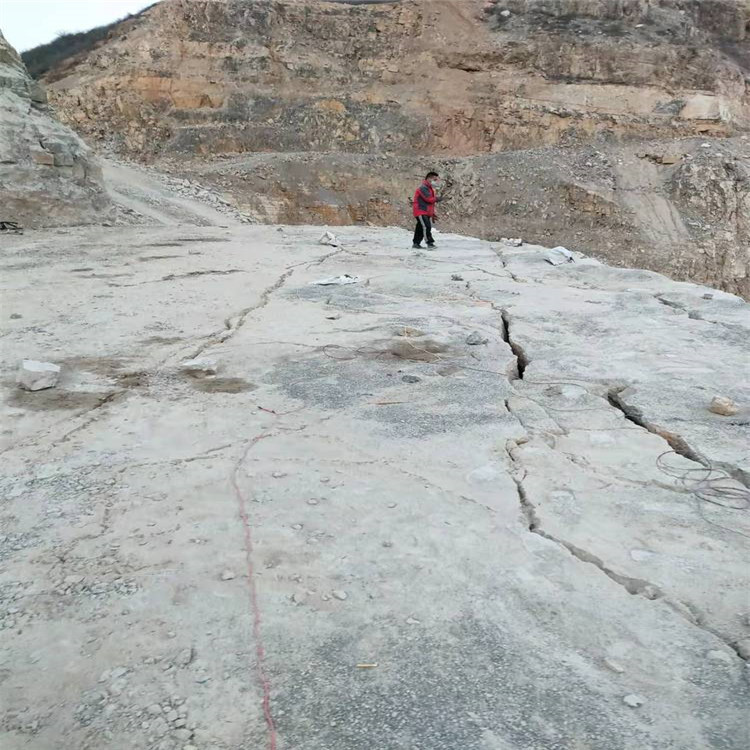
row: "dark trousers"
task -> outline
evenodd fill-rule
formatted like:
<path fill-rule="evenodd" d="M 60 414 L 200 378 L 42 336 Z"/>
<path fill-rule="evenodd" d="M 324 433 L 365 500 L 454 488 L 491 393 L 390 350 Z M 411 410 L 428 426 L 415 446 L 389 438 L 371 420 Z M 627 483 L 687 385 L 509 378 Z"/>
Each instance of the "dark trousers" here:
<path fill-rule="evenodd" d="M 416 227 L 413 240 L 413 245 L 420 245 L 423 239 L 426 238 L 428 246 L 434 244 L 434 240 L 432 234 L 432 219 L 428 216 L 419 216 L 417 218 Z"/>

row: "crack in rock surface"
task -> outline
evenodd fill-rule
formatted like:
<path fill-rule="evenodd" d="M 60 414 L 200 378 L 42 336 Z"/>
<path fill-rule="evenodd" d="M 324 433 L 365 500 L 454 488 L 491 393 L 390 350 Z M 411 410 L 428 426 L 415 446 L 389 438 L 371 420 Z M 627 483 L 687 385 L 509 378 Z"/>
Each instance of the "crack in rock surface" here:
<path fill-rule="evenodd" d="M 716 506 L 698 511 L 692 495 L 653 463 L 667 446 L 663 438 L 629 421 L 607 401 L 610 389 L 634 383 L 636 405 L 652 421 L 675 429 L 696 452 L 741 466 L 731 449 L 734 425 L 697 410 L 685 422 L 672 418 L 708 378 L 727 391 L 742 362 L 741 339 L 712 339 L 709 327 L 666 309 L 653 294 L 699 296 L 707 292 L 583 260 L 553 269 L 533 246 L 505 254 L 505 269 L 489 244 L 446 233 L 431 257 L 410 257 L 406 230 L 337 227 L 343 247 L 367 247 L 367 252 L 322 252 L 319 227 L 190 229 L 162 226 L 37 232 L 8 239 L 8 307 L 23 318 L 2 320 L 8 362 L 34 351 L 65 351 L 59 394 L 80 394 L 70 402 L 2 400 L 6 449 L 0 515 L 0 626 L 2 633 L 0 744 L 57 750 L 62 736 L 70 748 L 287 747 L 297 750 L 394 750 L 418 743 L 433 750 L 531 750 L 683 748 L 746 750 L 749 690 L 743 661 L 748 567 L 742 539 L 711 523 L 741 527 L 741 515 Z M 188 274 L 172 283 L 109 287 L 107 279 L 70 273 L 70 268 L 101 268 L 141 279 Z M 145 243 L 176 243 L 189 234 L 194 255 L 135 264 Z M 196 379 L 182 376 L 172 364 L 208 351 L 222 370 Z M 716 298 L 703 313 L 742 325 L 741 310 L 730 300 Z M 346 273 L 370 282 L 323 289 L 309 282 Z M 71 404 L 97 405 L 116 385 L 126 394 L 85 415 Z M 190 275 L 208 268 L 239 268 L 243 273 Z M 697 466 L 683 455 L 674 455 L 676 472 Z M 667 394 L 655 413 L 648 387 Z M 486 343 L 466 344 L 475 330 Z M 705 370 L 716 360 L 726 373 Z"/>

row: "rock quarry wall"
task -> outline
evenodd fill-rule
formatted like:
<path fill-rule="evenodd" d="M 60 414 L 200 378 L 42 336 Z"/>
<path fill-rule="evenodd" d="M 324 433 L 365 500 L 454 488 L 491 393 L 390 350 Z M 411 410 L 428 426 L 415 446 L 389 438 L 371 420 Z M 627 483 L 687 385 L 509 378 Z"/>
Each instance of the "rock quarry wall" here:
<path fill-rule="evenodd" d="M 596 139 L 615 140 L 703 134 L 728 135 L 750 125 L 750 99 L 747 82 L 747 5 L 734 0 L 706 3 L 687 0 L 512 1 L 500 3 L 460 0 L 356 5 L 300 0 L 166 0 L 119 28 L 106 44 L 52 74 L 51 95 L 62 118 L 90 136 L 113 139 L 120 148 L 145 159 L 163 151 L 210 154 L 265 151 L 340 151 L 469 155 L 540 146 L 573 144 Z"/>
<path fill-rule="evenodd" d="M 108 215 L 111 205 L 101 179 L 101 172 L 90 148 L 71 130 L 56 120 L 47 104 L 44 89 L 29 77 L 18 55 L 0 33 L 0 221 L 13 221 L 25 226 L 40 226 L 87 223 L 100 221 Z"/>
<path fill-rule="evenodd" d="M 748 137 L 750 130 L 750 5 L 744 0 L 529 0 L 439 0 L 357 4 L 311 0 L 165 0 L 116 28 L 93 52 L 68 60 L 48 75 L 50 96 L 61 118 L 90 139 L 109 144 L 122 154 L 212 183 L 257 220 L 333 224 L 364 220 L 379 224 L 408 223 L 412 182 L 436 163 L 448 172 L 455 191 L 443 212 L 444 228 L 494 238 L 520 235 L 538 242 L 566 243 L 617 264 L 634 264 L 750 296 Z"/>

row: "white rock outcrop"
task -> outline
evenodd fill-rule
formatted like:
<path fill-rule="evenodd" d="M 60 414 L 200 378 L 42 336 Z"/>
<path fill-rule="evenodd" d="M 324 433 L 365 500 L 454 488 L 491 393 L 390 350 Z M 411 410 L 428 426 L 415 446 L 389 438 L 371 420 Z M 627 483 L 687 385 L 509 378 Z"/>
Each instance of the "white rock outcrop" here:
<path fill-rule="evenodd" d="M 74 132 L 56 120 L 46 104 L 46 95 L 41 86 L 30 78 L 20 58 L 0 32 L 0 221 L 14 221 L 25 227 L 95 223 L 108 217 L 111 204 L 103 184 L 101 170 L 90 149 Z"/>

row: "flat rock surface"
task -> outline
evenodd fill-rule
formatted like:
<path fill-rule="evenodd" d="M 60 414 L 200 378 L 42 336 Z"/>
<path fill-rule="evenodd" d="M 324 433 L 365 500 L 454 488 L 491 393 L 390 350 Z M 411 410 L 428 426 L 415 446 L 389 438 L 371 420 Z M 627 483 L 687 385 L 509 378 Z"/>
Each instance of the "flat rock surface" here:
<path fill-rule="evenodd" d="M 317 244 L 324 227 L 232 227 L 135 227 L 35 232 L 3 241 L 3 503 L 0 507 L 0 694 L 3 750 L 179 750 L 188 745 L 204 750 L 743 750 L 750 745 L 748 668 L 736 644 L 750 637 L 750 520 L 747 509 L 750 308 L 733 296 L 645 272 L 614 269 L 584 258 L 553 268 L 538 247 L 513 249 L 441 234 L 437 252 L 413 254 L 407 233 L 399 229 L 336 228 L 340 249 Z M 32 394 L 17 390 L 12 377 L 21 358 L 54 362 L 63 368 L 57 388 Z M 730 397 L 741 409 L 729 418 L 707 410 L 714 395 Z M 197 357 L 216 361 L 218 374 L 181 371 L 180 363 Z M 354 285 L 320 287 L 310 282 L 345 274 L 360 277 Z M 487 343 L 467 345 L 474 331 Z"/>

